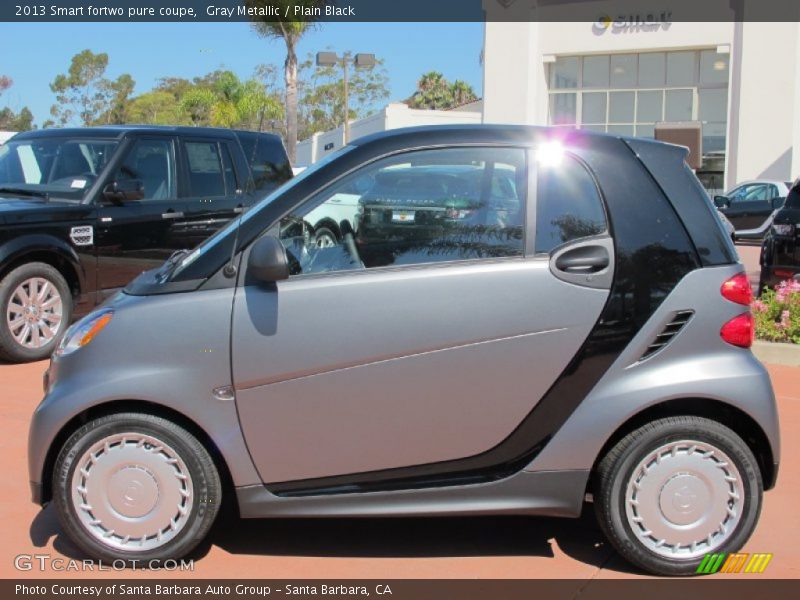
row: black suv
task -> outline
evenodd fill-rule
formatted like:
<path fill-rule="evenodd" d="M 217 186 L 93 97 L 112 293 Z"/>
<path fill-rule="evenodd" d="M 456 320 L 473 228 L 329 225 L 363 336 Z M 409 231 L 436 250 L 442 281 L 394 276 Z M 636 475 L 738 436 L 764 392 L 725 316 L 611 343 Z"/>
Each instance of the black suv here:
<path fill-rule="evenodd" d="M 761 268 L 759 291 L 763 291 L 766 286 L 773 286 L 786 279 L 800 278 L 800 178 L 794 182 L 782 208 L 776 212 L 771 226 L 765 237 L 762 247 L 760 260 Z"/>
<path fill-rule="evenodd" d="M 173 253 L 196 246 L 260 197 L 292 177 L 291 168 L 280 138 L 270 134 L 213 129 L 139 126 L 40 130 L 17 135 L 0 149 L 0 358 L 15 361 L 37 360 L 48 356 L 73 317 L 86 313 L 143 271 L 159 265 Z"/>

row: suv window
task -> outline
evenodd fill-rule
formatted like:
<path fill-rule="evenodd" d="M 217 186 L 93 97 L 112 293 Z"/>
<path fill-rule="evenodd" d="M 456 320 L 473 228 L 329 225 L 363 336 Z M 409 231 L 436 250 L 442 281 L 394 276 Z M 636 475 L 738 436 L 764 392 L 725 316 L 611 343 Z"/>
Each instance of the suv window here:
<path fill-rule="evenodd" d="M 144 194 L 142 200 L 159 200 L 177 197 L 176 190 L 174 148 L 172 140 L 138 139 L 126 156 L 116 175 L 116 180 L 140 180 L 143 186 Z"/>
<path fill-rule="evenodd" d="M 571 156 L 565 155 L 558 164 L 548 165 L 540 164 L 537 176 L 537 210 L 535 248 L 536 253 L 549 253 L 559 245 L 582 238 L 602 234 L 608 229 L 601 197 L 594 180 L 585 167 Z"/>
<path fill-rule="evenodd" d="M 525 150 L 513 148 L 453 148 L 410 152 L 377 161 L 338 182 L 307 202 L 281 222 L 281 235 L 295 275 L 355 269 L 522 256 L 524 245 L 524 217 L 526 181 Z M 318 237 L 313 225 L 326 222 L 324 239 Z M 330 235 L 330 228 L 336 229 L 334 240 Z"/>
<path fill-rule="evenodd" d="M 238 132 L 238 136 L 252 173 L 256 190 L 279 185 L 292 177 L 292 173 L 286 153 L 279 139 L 266 135 L 248 132 Z"/>
<path fill-rule="evenodd" d="M 218 142 L 187 142 L 185 144 L 188 166 L 190 195 L 194 197 L 207 197 L 224 196 L 226 192 L 225 181 Z"/>

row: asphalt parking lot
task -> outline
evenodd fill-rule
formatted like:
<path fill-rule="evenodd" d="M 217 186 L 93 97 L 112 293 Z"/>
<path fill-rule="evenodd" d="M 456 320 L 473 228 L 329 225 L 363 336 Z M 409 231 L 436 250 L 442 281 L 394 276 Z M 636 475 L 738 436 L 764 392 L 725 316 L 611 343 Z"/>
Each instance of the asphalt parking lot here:
<path fill-rule="evenodd" d="M 575 580 L 576 590 L 585 588 L 587 582 L 611 578 L 645 577 L 618 557 L 604 541 L 588 505 L 581 520 L 516 517 L 491 518 L 240 521 L 230 516 L 218 523 L 209 541 L 194 554 L 193 572 L 158 572 L 157 577 L 233 578 L 378 578 L 562 578 Z M 27 433 L 30 416 L 41 396 L 41 380 L 46 362 L 23 365 L 0 365 L 0 445 L 5 473 L 0 480 L 0 517 L 4 534 L 0 539 L 0 578 L 54 578 L 62 574 L 49 568 L 41 570 L 36 560 L 29 572 L 15 569 L 16 555 L 45 555 L 50 558 L 79 559 L 85 558 L 62 533 L 52 507 L 41 510 L 30 502 L 26 464 Z M 800 490 L 800 369 L 768 365 L 778 399 L 781 417 L 782 461 L 777 487 L 766 494 L 760 523 L 744 552 L 767 552 L 775 554 L 764 574 L 739 577 L 790 578 L 800 577 L 800 524 L 794 512 Z M 757 269 L 757 248 L 739 249 L 750 273 L 754 256 Z M 152 571 L 125 572 L 130 577 L 154 577 Z M 95 572 L 91 577 L 120 577 L 116 571 Z"/>

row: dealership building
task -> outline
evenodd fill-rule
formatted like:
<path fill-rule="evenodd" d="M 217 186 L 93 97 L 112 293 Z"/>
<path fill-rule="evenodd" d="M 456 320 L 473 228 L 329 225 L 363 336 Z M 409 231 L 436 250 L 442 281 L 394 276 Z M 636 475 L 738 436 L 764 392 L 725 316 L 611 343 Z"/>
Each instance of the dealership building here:
<path fill-rule="evenodd" d="M 531 16 L 526 23 L 515 13 L 516 22 L 495 22 L 490 19 L 502 19 L 505 11 L 533 11 L 531 2 L 484 0 L 489 19 L 485 27 L 484 66 L 484 121 L 488 123 L 518 123 L 574 127 L 617 134 L 653 137 L 657 122 L 697 122 L 701 123 L 703 164 L 697 173 L 710 190 L 726 189 L 743 180 L 761 178 L 786 181 L 800 176 L 800 22 L 683 22 L 674 20 L 668 5 L 655 7 L 646 14 L 612 15 L 603 12 L 603 3 L 594 3 L 598 16 L 594 21 L 574 22 L 554 21 L 554 14 Z"/>

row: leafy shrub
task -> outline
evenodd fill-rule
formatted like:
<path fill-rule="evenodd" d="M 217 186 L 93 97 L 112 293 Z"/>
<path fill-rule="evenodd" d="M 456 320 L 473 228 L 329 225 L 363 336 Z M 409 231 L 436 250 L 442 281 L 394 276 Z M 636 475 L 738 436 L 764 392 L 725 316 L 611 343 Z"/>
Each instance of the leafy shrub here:
<path fill-rule="evenodd" d="M 752 306 L 756 327 L 756 338 L 763 340 L 777 342 L 786 342 L 800 344 L 800 282 L 788 280 L 782 282 L 774 288 L 764 290 L 760 298 L 754 300 Z"/>

